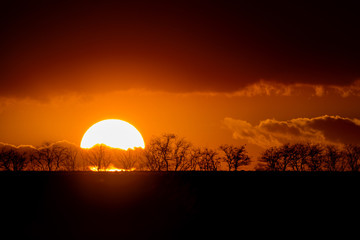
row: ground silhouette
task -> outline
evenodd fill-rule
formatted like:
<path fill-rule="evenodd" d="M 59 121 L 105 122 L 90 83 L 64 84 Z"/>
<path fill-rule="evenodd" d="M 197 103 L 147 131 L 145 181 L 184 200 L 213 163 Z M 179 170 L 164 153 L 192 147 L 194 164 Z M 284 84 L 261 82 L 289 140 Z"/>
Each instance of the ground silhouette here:
<path fill-rule="evenodd" d="M 355 222 L 352 217 L 358 213 L 359 196 L 357 192 L 360 177 L 358 173 L 346 172 L 182 172 L 146 172 L 113 173 L 103 172 L 0 172 L 1 205 L 1 233 L 15 237 L 24 237 L 32 239 L 96 239 L 118 238 L 131 239 L 182 239 L 192 237 L 204 239 L 211 238 L 225 239 L 243 236 L 256 236 L 265 234 L 269 237 L 287 238 L 296 233 L 296 236 L 323 236 L 332 233 L 350 234 Z M 318 226 L 326 226 L 326 231 Z"/>

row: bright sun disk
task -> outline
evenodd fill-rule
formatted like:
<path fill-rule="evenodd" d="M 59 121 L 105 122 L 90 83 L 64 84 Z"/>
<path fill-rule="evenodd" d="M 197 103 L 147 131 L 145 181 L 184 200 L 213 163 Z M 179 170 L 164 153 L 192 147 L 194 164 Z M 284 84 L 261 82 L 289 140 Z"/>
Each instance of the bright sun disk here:
<path fill-rule="evenodd" d="M 96 123 L 89 128 L 84 135 L 81 142 L 81 148 L 91 148 L 97 144 L 103 144 L 109 147 L 122 149 L 125 150 L 137 148 L 145 148 L 145 144 L 143 139 L 139 131 L 132 125 L 127 122 L 121 120 L 115 119 L 108 119 Z"/>

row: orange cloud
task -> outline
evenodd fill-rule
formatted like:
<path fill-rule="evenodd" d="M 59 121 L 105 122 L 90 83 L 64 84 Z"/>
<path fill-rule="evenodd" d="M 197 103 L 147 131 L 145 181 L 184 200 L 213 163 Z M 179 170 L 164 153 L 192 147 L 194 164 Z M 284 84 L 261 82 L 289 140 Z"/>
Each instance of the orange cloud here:
<path fill-rule="evenodd" d="M 288 84 L 275 81 L 260 80 L 253 83 L 238 89 L 239 90 L 225 92 L 217 91 L 197 91 L 181 93 L 176 94 L 183 95 L 194 95 L 215 97 L 218 96 L 223 96 L 231 98 L 236 97 L 246 97 L 269 96 L 267 97 L 276 96 L 283 96 L 288 97 L 295 96 L 318 97 L 332 96 L 339 97 L 339 96 L 344 98 L 353 96 L 358 97 L 360 96 L 360 80 L 355 81 L 351 84 L 342 86 L 338 85 L 310 84 L 298 83 Z"/>
<path fill-rule="evenodd" d="M 243 97 L 266 96 L 294 96 L 305 95 L 312 96 L 321 97 L 329 95 L 334 95 L 344 97 L 356 96 L 360 96 L 360 80 L 354 81 L 352 84 L 344 86 L 332 85 L 310 84 L 295 83 L 293 84 L 287 84 L 271 81 L 261 80 L 257 82 L 249 85 L 234 92 L 225 94 L 229 97 Z"/>
<path fill-rule="evenodd" d="M 262 147 L 277 146 L 289 142 L 308 141 L 313 142 L 337 144 L 360 143 L 359 134 L 360 136 L 360 120 L 341 117 L 324 115 L 319 117 L 311 118 L 297 118 L 285 121 L 281 121 L 273 119 L 267 119 L 254 126 L 245 121 L 231 118 L 225 118 L 224 123 L 233 133 L 234 138 L 248 141 L 248 142 Z"/>

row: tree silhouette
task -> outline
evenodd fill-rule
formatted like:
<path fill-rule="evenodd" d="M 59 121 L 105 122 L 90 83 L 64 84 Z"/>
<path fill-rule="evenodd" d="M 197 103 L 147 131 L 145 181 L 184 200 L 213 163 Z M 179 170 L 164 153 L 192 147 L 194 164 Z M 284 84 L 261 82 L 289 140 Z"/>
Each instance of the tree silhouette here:
<path fill-rule="evenodd" d="M 309 170 L 312 171 L 320 171 L 322 170 L 322 166 L 324 161 L 324 157 L 323 148 L 320 144 L 311 144 L 307 143 L 307 165 Z"/>
<path fill-rule="evenodd" d="M 111 158 L 110 156 L 107 152 L 110 148 L 103 144 L 98 144 L 89 149 L 83 149 L 82 154 L 83 157 L 90 166 L 95 168 L 96 171 L 106 171 L 108 168 L 111 162 Z"/>
<path fill-rule="evenodd" d="M 145 155 L 147 159 L 147 164 L 150 170 L 157 171 L 159 171 L 164 170 L 169 171 L 169 160 L 170 162 L 173 149 L 172 147 L 172 143 L 175 139 L 177 137 L 173 134 L 164 134 L 160 137 L 153 137 L 147 147 L 145 151 Z"/>
<path fill-rule="evenodd" d="M 346 158 L 347 164 L 349 168 L 350 171 L 359 171 L 360 169 L 360 146 L 355 145 L 351 144 L 347 144 L 349 145 L 345 145 L 344 150 L 344 155 Z"/>
<path fill-rule="evenodd" d="M 55 170 L 61 170 L 63 166 L 65 161 L 68 157 L 68 149 L 63 146 L 55 144 L 53 144 L 52 148 L 54 159 Z"/>
<path fill-rule="evenodd" d="M 345 165 L 343 160 L 344 160 L 342 152 L 335 146 L 333 145 L 328 145 L 325 147 L 324 162 L 324 170 L 333 172 L 336 171 L 344 171 L 345 169 Z"/>
<path fill-rule="evenodd" d="M 207 148 L 203 148 L 205 149 L 200 150 L 200 155 L 198 163 L 198 165 L 201 171 L 217 171 L 220 165 L 220 161 L 218 155 L 218 153 L 214 150 Z"/>
<path fill-rule="evenodd" d="M 197 170 L 198 164 L 199 166 L 199 162 L 202 153 L 200 148 L 195 148 L 194 147 L 190 148 L 187 161 L 185 161 L 186 166 L 185 164 L 184 170 L 190 171 L 194 171 Z"/>
<path fill-rule="evenodd" d="M 52 171 L 55 169 L 54 164 L 55 160 L 54 153 L 52 149 L 52 144 L 48 142 L 45 142 L 42 147 L 38 148 L 36 159 L 36 163 L 40 170 L 48 171 Z"/>
<path fill-rule="evenodd" d="M 190 152 L 191 150 L 191 143 L 187 141 L 183 138 L 179 139 L 177 139 L 174 143 L 174 147 L 173 151 L 172 158 L 174 162 L 174 171 L 179 171 L 177 170 L 183 171 L 188 170 L 191 166 L 192 156 Z"/>
<path fill-rule="evenodd" d="M 194 161 L 196 158 L 196 154 L 192 151 L 192 147 L 191 143 L 187 141 L 183 138 L 181 138 L 174 134 L 164 134 L 159 137 L 153 137 L 145 150 L 145 156 L 147 160 L 147 165 L 150 170 L 156 171 L 160 171 L 164 170 L 167 171 L 171 170 L 178 171 L 184 171 L 193 168 Z"/>
<path fill-rule="evenodd" d="M 70 145 L 66 147 L 63 154 L 64 154 L 64 161 L 62 162 L 64 170 L 69 171 L 73 171 L 78 170 L 78 158 L 79 148 L 74 145 Z"/>
<path fill-rule="evenodd" d="M 249 164 L 250 163 L 250 159 L 245 149 L 245 145 L 238 147 L 230 145 L 221 145 L 220 148 L 224 153 L 225 155 L 224 160 L 228 165 L 228 170 L 230 171 L 232 170 L 237 171 L 240 166 L 244 166 Z"/>
<path fill-rule="evenodd" d="M 265 150 L 261 155 L 259 159 L 260 162 L 265 164 L 266 170 L 273 171 L 284 171 L 288 170 L 297 171 L 342 171 L 346 170 L 347 166 L 345 159 L 346 155 L 337 147 L 333 145 L 329 145 L 323 146 L 319 144 L 303 143 L 288 144 L 290 143 L 277 147 L 271 147 Z"/>
<path fill-rule="evenodd" d="M 290 152 L 288 153 L 291 157 L 289 159 L 289 164 L 291 167 L 293 171 L 303 171 L 307 170 L 308 150 L 308 146 L 302 143 L 295 143 L 297 144 L 289 145 L 287 150 Z"/>
<path fill-rule="evenodd" d="M 137 148 L 133 149 L 124 150 L 120 149 L 112 149 L 113 154 L 116 162 L 118 162 L 121 168 L 124 169 L 128 170 L 133 169 L 139 167 L 140 163 L 142 159 L 141 159 L 144 154 L 143 149 L 141 148 Z"/>
<path fill-rule="evenodd" d="M 293 149 L 289 143 L 285 143 L 280 149 L 280 158 L 278 163 L 279 165 L 279 170 L 282 171 L 286 171 L 288 166 L 289 165 L 291 160 L 294 156 L 294 154 Z"/>
<path fill-rule="evenodd" d="M 62 170 L 64 163 L 68 157 L 68 149 L 60 144 L 59 142 L 55 143 L 45 142 L 36 152 L 35 159 L 35 163 L 40 170 L 51 171 L 53 171 Z"/>
<path fill-rule="evenodd" d="M 23 153 L 18 152 L 18 148 L 7 145 L 5 145 L 0 148 L 0 168 L 1 168 L 8 171 L 21 171 L 25 169 L 28 163 L 28 160 Z"/>
<path fill-rule="evenodd" d="M 22 171 L 26 170 L 37 171 L 69 171 L 94 169 L 98 171 L 106 171 L 114 160 L 122 169 L 131 169 L 157 171 L 214 171 L 223 170 L 221 166 L 222 162 L 226 163 L 228 171 L 238 171 L 240 167 L 250 164 L 250 159 L 244 145 L 237 146 L 224 144 L 219 146 L 220 153 L 213 149 L 195 147 L 188 141 L 174 134 L 168 133 L 152 138 L 145 149 L 140 148 L 125 150 L 114 149 L 102 144 L 95 145 L 92 149 L 81 149 L 77 146 L 65 141 L 53 143 L 47 142 L 37 148 L 30 146 L 16 146 L 0 143 L 0 170 L 11 171 Z M 259 162 L 255 170 L 276 171 L 328 171 L 332 172 L 339 171 L 360 171 L 360 145 L 349 144 L 345 145 L 326 145 L 304 142 L 300 143 L 287 143 L 281 146 L 265 149 L 258 158 Z"/>
<path fill-rule="evenodd" d="M 260 162 L 264 163 L 265 165 L 266 170 L 271 171 L 279 171 L 279 160 L 281 156 L 280 149 L 277 147 L 270 147 L 263 152 L 260 157 Z"/>

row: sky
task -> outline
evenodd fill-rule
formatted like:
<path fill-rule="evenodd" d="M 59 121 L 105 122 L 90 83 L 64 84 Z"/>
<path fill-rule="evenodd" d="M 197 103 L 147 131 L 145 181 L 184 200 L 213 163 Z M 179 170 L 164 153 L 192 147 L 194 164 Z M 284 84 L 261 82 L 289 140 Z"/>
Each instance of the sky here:
<path fill-rule="evenodd" d="M 356 6 L 345 2 L 261 1 L 245 3 L 237 1 L 20 1 L 2 1 L 0 20 L 0 141 L 16 145 L 24 144 L 39 145 L 46 141 L 57 141 L 66 140 L 79 145 L 84 132 L 94 123 L 109 118 L 125 120 L 135 126 L 142 134 L 146 143 L 152 136 L 172 132 L 184 137 L 196 145 L 214 147 L 224 144 L 247 144 L 250 153 L 255 154 L 270 146 L 276 146 L 288 142 L 304 141 L 319 142 L 329 144 L 360 143 L 360 45 L 359 20 Z"/>

